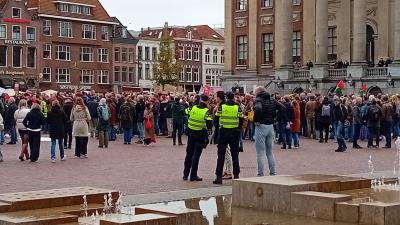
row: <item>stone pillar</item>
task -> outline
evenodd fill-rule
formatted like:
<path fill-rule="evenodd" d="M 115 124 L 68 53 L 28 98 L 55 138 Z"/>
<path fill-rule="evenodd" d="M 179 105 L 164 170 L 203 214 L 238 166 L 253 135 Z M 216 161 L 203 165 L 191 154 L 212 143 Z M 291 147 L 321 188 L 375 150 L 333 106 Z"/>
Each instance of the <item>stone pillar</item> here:
<path fill-rule="evenodd" d="M 274 1 L 275 7 L 275 64 L 276 68 L 293 68 L 293 57 L 292 53 L 293 37 L 293 17 L 292 0 L 281 0 L 277 1 Z"/>
<path fill-rule="evenodd" d="M 400 13 L 399 15 L 400 9 L 400 0 L 395 0 L 395 6 L 394 4 L 395 10 L 393 11 L 398 12 L 393 16 L 395 17 L 394 30 L 394 59 L 396 64 L 400 64 Z"/>
<path fill-rule="evenodd" d="M 377 59 L 382 58 L 386 59 L 389 55 L 390 32 L 390 16 L 388 16 L 390 11 L 390 0 L 379 0 L 378 9 L 377 8 L 377 13 L 379 28 L 379 35 L 376 46 L 376 53 Z"/>
<path fill-rule="evenodd" d="M 328 1 L 324 0 L 317 0 L 316 3 L 316 58 L 316 65 L 326 66 L 328 63 Z"/>
<path fill-rule="evenodd" d="M 366 63 L 366 30 L 367 14 L 366 16 L 367 6 L 366 8 L 367 1 L 365 0 L 354 0 L 354 8 L 353 12 L 354 16 L 353 21 L 353 62 L 351 63 L 361 65 Z"/>
<path fill-rule="evenodd" d="M 233 26 L 232 28 L 233 20 L 232 14 L 233 6 L 233 1 L 229 0 L 225 0 L 225 20 L 224 45 L 225 62 L 224 65 L 224 73 L 231 74 L 232 74 L 233 69 L 232 56 L 232 40 Z"/>
<path fill-rule="evenodd" d="M 248 71 L 251 72 L 256 72 L 257 70 L 257 39 L 258 35 L 257 31 L 258 19 L 258 1 L 248 1 L 249 18 L 248 27 L 249 25 L 248 44 Z"/>
<path fill-rule="evenodd" d="M 308 61 L 312 61 L 314 64 L 316 60 L 315 55 L 316 55 L 315 44 L 315 12 L 316 0 L 306 0 L 302 2 L 303 6 L 303 12 L 307 12 L 303 14 L 303 66 L 304 64 L 305 66 Z"/>
<path fill-rule="evenodd" d="M 351 52 L 350 50 L 352 45 L 351 36 L 351 0 L 341 0 L 340 5 L 340 7 L 336 13 L 337 35 L 337 53 L 338 59 L 346 60 L 351 61 Z"/>

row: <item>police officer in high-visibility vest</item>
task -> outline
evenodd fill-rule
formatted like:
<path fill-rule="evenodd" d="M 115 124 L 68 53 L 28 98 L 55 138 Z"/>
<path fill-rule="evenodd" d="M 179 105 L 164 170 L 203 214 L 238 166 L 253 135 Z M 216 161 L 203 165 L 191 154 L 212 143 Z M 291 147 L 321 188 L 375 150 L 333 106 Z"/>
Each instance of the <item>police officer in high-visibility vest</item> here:
<path fill-rule="evenodd" d="M 229 145 L 231 151 L 233 167 L 233 171 L 234 179 L 238 179 L 240 171 L 239 158 L 239 151 L 240 129 L 243 123 L 243 116 L 242 111 L 239 106 L 234 100 L 235 96 L 232 92 L 226 92 L 226 103 L 221 105 L 215 115 L 219 117 L 219 122 L 220 126 L 218 148 L 218 156 L 216 172 L 216 178 L 213 184 L 222 184 L 222 180 L 224 163 L 227 146 Z"/>
<path fill-rule="evenodd" d="M 188 140 L 184 165 L 184 171 L 183 180 L 198 181 L 203 181 L 197 174 L 199 162 L 202 151 L 208 144 L 208 129 L 212 129 L 212 118 L 207 105 L 208 100 L 208 96 L 202 95 L 200 98 L 200 103 L 190 108 L 187 112 L 189 117 L 188 120 Z"/>

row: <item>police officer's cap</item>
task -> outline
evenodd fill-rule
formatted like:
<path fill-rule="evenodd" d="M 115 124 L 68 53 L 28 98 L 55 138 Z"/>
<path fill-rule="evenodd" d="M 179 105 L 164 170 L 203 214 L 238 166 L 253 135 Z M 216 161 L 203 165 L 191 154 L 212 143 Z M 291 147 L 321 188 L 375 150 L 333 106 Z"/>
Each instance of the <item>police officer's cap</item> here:
<path fill-rule="evenodd" d="M 200 97 L 201 101 L 206 102 L 210 99 L 209 98 L 207 95 L 202 94 Z"/>
<path fill-rule="evenodd" d="M 229 91 L 230 92 L 226 92 L 226 94 L 225 94 L 227 99 L 230 100 L 234 99 L 235 96 L 233 92 Z"/>

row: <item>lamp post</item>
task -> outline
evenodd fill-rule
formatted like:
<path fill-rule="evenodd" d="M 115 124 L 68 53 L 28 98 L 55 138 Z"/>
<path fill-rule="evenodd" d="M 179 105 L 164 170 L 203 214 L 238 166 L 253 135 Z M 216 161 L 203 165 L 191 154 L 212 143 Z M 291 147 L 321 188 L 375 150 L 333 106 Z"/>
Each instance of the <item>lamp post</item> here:
<path fill-rule="evenodd" d="M 273 80 L 273 81 L 278 88 L 279 89 L 285 90 L 284 89 L 284 84 L 282 80 L 281 80 L 279 76 L 278 77 Z"/>
<path fill-rule="evenodd" d="M 349 85 L 349 86 L 354 88 L 355 86 L 355 82 L 352 77 L 351 73 L 350 73 L 347 78 L 347 82 Z"/>
<path fill-rule="evenodd" d="M 387 77 L 387 82 L 388 86 L 394 88 L 395 86 L 394 81 L 393 81 L 391 73 L 389 73 Z"/>
<path fill-rule="evenodd" d="M 317 83 L 316 83 L 314 78 L 312 74 L 308 80 L 307 78 L 307 82 L 309 85 L 309 90 L 311 94 L 313 90 L 318 88 L 316 87 L 318 86 Z"/>

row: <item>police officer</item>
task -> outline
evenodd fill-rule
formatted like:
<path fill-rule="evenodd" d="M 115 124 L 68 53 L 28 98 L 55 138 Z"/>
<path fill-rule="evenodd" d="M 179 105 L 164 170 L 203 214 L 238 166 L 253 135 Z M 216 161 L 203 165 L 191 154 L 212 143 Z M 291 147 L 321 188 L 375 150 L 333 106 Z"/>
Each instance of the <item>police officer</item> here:
<path fill-rule="evenodd" d="M 229 145 L 231 151 L 233 167 L 233 171 L 234 179 L 238 179 L 240 171 L 239 158 L 239 150 L 240 128 L 242 127 L 243 119 L 243 115 L 239 105 L 235 103 L 234 99 L 235 95 L 231 92 L 226 92 L 226 103 L 219 106 L 217 113 L 214 115 L 219 117 L 219 122 L 220 126 L 218 148 L 218 156 L 216 172 L 216 180 L 212 183 L 217 184 L 222 184 L 222 179 L 224 163 L 227 146 Z"/>
<path fill-rule="evenodd" d="M 200 103 L 194 106 L 187 111 L 189 116 L 188 123 L 188 140 L 184 165 L 184 171 L 183 180 L 188 180 L 190 174 L 190 181 L 202 181 L 202 178 L 198 177 L 197 171 L 200 158 L 202 151 L 206 146 L 208 141 L 208 129 L 212 129 L 212 120 L 207 104 L 208 100 L 208 96 L 202 95 L 200 98 Z"/>

